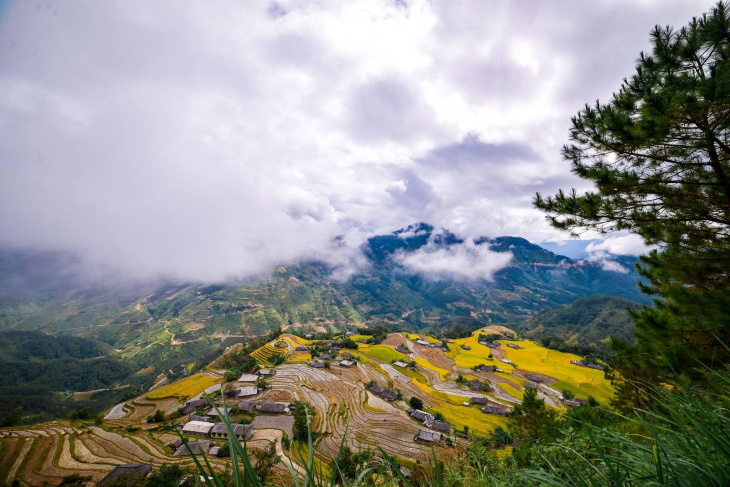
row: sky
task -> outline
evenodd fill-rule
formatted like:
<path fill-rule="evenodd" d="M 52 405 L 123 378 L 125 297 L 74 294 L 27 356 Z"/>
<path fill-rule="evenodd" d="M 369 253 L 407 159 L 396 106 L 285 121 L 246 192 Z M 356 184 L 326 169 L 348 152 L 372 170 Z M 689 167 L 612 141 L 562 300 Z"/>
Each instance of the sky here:
<path fill-rule="evenodd" d="M 573 117 L 587 102 L 606 101 L 632 71 L 640 51 L 650 49 L 649 34 L 655 24 L 681 26 L 710 8 L 715 2 L 679 0 L 525 1 L 446 0 L 258 1 L 119 1 L 0 1 L 0 246 L 73 251 L 92 261 L 138 276 L 214 280 L 250 275 L 300 259 L 319 259 L 333 264 L 343 278 L 364 263 L 359 247 L 368 236 L 390 232 L 420 221 L 448 229 L 466 239 L 465 247 L 449 255 L 415 256 L 409 264 L 443 272 L 483 265 L 485 277 L 505 260 L 470 246 L 476 236 L 521 236 L 533 242 L 561 242 L 568 237 L 551 228 L 531 203 L 536 192 L 551 194 L 562 188 L 590 189 L 560 156 Z M 635 236 L 615 235 L 585 244 L 598 255 L 640 253 L 645 249 Z"/>

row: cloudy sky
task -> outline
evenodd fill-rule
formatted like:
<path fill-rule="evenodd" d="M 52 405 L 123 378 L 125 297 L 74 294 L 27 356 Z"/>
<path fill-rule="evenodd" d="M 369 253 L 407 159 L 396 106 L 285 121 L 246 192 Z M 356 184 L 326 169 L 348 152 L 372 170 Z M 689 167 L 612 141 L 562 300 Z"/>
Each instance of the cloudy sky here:
<path fill-rule="evenodd" d="M 648 35 L 655 24 L 680 26 L 710 8 L 714 2 L 681 0 L 527 1 L 445 0 L 120 2 L 115 1 L 0 1 L 0 245 L 71 250 L 134 274 L 209 279 L 248 274 L 300 258 L 322 258 L 345 267 L 359 263 L 357 247 L 368 235 L 393 231 L 420 220 L 447 228 L 464 237 L 514 235 L 536 242 L 563 240 L 530 205 L 535 193 L 586 186 L 572 176 L 560 155 L 573 116 L 585 103 L 608 98 L 631 73 L 639 52 L 649 47 Z M 592 244 L 598 252 L 640 252 L 636 240 L 622 237 Z"/>

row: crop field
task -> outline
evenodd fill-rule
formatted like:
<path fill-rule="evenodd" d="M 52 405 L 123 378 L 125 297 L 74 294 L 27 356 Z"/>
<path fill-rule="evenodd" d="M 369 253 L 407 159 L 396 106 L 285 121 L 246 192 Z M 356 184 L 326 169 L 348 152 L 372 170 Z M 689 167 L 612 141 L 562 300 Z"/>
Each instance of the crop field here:
<path fill-rule="evenodd" d="M 472 368 L 480 364 L 484 364 L 489 365 L 495 363 L 494 359 L 487 358 L 492 353 L 490 348 L 478 343 L 478 338 L 479 332 L 475 332 L 472 336 L 467 338 L 454 340 L 454 344 L 449 344 L 449 351 L 445 354 L 454 360 L 456 366 L 464 368 Z M 460 345 L 468 345 L 472 350 L 463 350 Z"/>
<path fill-rule="evenodd" d="M 476 394 L 507 405 L 523 398 L 526 372 L 540 373 L 558 380 L 549 386 L 556 391 L 567 389 L 584 398 L 592 395 L 602 403 L 612 396 L 611 386 L 600 371 L 570 365 L 577 356 L 546 349 L 531 342 L 519 341 L 522 351 L 504 346 L 500 349 L 518 368 L 493 360 L 505 372 L 497 373 L 458 371 L 467 377 L 491 382 L 493 392 L 474 392 L 453 380 L 455 367 L 470 368 L 480 363 L 488 363 L 489 349 L 478 344 L 476 334 L 456 341 L 446 353 L 437 348 L 414 348 L 413 358 L 420 367 L 417 371 L 395 367 L 390 362 L 395 359 L 407 362 L 412 359 L 394 350 L 404 335 L 398 335 L 379 345 L 363 345 L 353 354 L 361 358 L 355 367 L 345 368 L 332 363 L 330 369 L 316 369 L 304 364 L 312 358 L 308 352 L 292 352 L 285 364 L 278 366 L 276 375 L 267 380 L 270 387 L 260 393 L 256 400 L 283 402 L 302 400 L 309 402 L 317 412 L 313 426 L 316 433 L 315 456 L 325 467 L 336 454 L 342 441 L 354 451 L 380 447 L 408 465 L 429 462 L 432 446 L 414 441 L 415 433 L 425 426 L 406 415 L 407 401 L 413 397 L 422 399 L 426 411 L 443 415 L 457 432 L 467 427 L 472 434 L 487 436 L 498 426 L 506 427 L 507 418 L 482 413 L 479 407 L 463 404 Z M 213 371 L 190 377 L 117 405 L 101 426 L 54 421 L 28 427 L 0 429 L 0 483 L 17 478 L 25 485 L 57 484 L 62 477 L 75 473 L 91 474 L 95 483 L 116 465 L 138 461 L 159 465 L 164 462 L 190 463 L 190 459 L 173 458 L 171 450 L 165 446 L 176 438 L 171 434 L 150 430 L 144 419 L 158 410 L 173 413 L 181 396 L 192 397 L 222 381 Z M 366 384 L 371 381 L 401 392 L 403 400 L 388 402 L 366 390 Z M 265 345 L 251 354 L 261 363 L 266 363 L 276 354 L 289 354 L 287 350 Z M 278 417 L 264 416 L 256 419 L 271 419 L 271 425 L 256 430 L 265 438 L 274 430 L 280 437 L 287 428 Z M 555 392 L 541 386 L 541 395 L 551 405 L 561 408 Z M 437 456 L 444 459 L 454 454 L 455 449 L 444 444 L 435 447 Z M 282 335 L 282 339 L 292 346 L 312 342 L 299 340 L 292 335 Z M 473 350 L 461 350 L 460 344 L 469 345 Z M 468 440 L 457 438 L 457 444 L 463 446 Z M 294 448 L 302 451 L 303 445 L 295 443 Z"/>
<path fill-rule="evenodd" d="M 287 349 L 276 348 L 267 343 L 250 354 L 258 363 L 265 364 L 270 362 L 270 360 L 276 355 L 287 355 Z"/>
<path fill-rule="evenodd" d="M 390 362 L 394 360 L 403 361 L 407 363 L 410 361 L 409 357 L 395 350 L 391 347 L 383 345 L 367 345 L 359 344 L 358 351 L 363 354 L 379 359 L 385 362 Z"/>
<path fill-rule="evenodd" d="M 446 381 L 447 377 L 450 372 L 448 370 L 434 366 L 426 359 L 422 357 L 415 357 L 413 360 L 420 366 L 424 368 L 432 371 L 437 373 L 441 381 Z"/>
<path fill-rule="evenodd" d="M 514 342 L 525 348 L 517 350 L 505 346 L 507 357 L 515 363 L 520 369 L 527 370 L 552 377 L 576 389 L 571 389 L 580 397 L 592 396 L 597 400 L 605 404 L 613 395 L 613 389 L 609 381 L 605 379 L 603 371 L 572 365 L 569 361 L 581 359 L 576 355 L 548 349 L 527 341 Z M 505 345 L 510 341 L 499 341 Z"/>
<path fill-rule="evenodd" d="M 151 392 L 147 396 L 148 399 L 161 399 L 171 397 L 177 397 L 179 398 L 183 396 L 192 397 L 200 393 L 201 389 L 205 389 L 223 380 L 202 374 L 198 374 L 190 377 Z"/>
<path fill-rule="evenodd" d="M 27 485 L 42 485 L 45 481 L 55 486 L 63 477 L 74 474 L 90 475 L 95 484 L 117 465 L 138 461 L 158 466 L 165 462 L 180 461 L 172 456 L 172 450 L 165 446 L 159 437 L 142 432 L 130 434 L 85 424 L 80 425 L 63 421 L 55 421 L 33 426 L 33 429 L 23 430 L 16 428 L 2 431 L 6 435 L 1 439 L 3 456 L 0 460 L 0 482 L 9 482 L 16 478 Z M 188 459 L 181 462 L 190 464 L 192 460 Z"/>
<path fill-rule="evenodd" d="M 289 342 L 293 347 L 300 346 L 307 346 L 313 343 L 312 341 L 294 335 L 288 334 L 283 334 L 279 337 Z"/>

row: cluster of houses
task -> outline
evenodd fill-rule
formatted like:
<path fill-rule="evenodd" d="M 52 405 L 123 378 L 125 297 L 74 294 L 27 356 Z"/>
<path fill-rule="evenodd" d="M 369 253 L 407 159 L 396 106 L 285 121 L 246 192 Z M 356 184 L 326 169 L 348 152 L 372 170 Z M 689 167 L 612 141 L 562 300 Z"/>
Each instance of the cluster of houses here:
<path fill-rule="evenodd" d="M 349 352 L 339 353 L 341 348 L 335 347 L 331 347 L 327 354 L 320 355 L 318 360 L 314 360 L 309 363 L 310 366 L 314 368 L 326 368 L 327 366 L 324 361 L 329 361 L 335 359 L 340 359 L 339 366 L 348 368 L 355 365 L 354 356 Z"/>
<path fill-rule="evenodd" d="M 498 348 L 502 345 L 499 342 L 495 341 L 488 342 L 484 341 L 479 341 L 478 343 L 489 348 L 494 349 Z"/>
<path fill-rule="evenodd" d="M 448 423 L 440 421 L 435 419 L 434 416 L 421 410 L 411 408 L 407 408 L 407 413 L 414 419 L 424 424 L 429 430 L 420 429 L 415 436 L 415 440 L 430 443 L 438 443 L 441 439 L 442 435 L 450 433 L 452 430 L 452 426 Z"/>
<path fill-rule="evenodd" d="M 585 363 L 579 360 L 571 360 L 570 363 L 577 366 L 590 368 L 592 369 L 599 370 L 603 370 L 603 366 L 593 363 L 585 364 Z"/>
<path fill-rule="evenodd" d="M 500 368 L 499 370 L 495 365 L 489 365 L 479 364 L 474 370 L 478 372 L 501 372 Z"/>
<path fill-rule="evenodd" d="M 414 340 L 414 344 L 415 343 L 421 346 L 435 348 L 443 348 L 443 343 L 448 343 L 452 341 L 446 338 L 439 338 L 440 341 L 432 343 L 424 339 L 419 337 L 418 339 Z"/>

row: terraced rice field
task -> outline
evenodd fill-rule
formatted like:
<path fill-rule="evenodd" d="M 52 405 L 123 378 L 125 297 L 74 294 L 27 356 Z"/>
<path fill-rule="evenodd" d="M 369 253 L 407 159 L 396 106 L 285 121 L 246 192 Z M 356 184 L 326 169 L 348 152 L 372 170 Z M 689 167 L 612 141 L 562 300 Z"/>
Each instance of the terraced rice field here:
<path fill-rule="evenodd" d="M 316 446 L 318 456 L 328 461 L 336 454 L 346 428 L 347 432 L 345 444 L 356 450 L 373 449 L 380 445 L 389 453 L 403 458 L 426 460 L 430 455 L 430 446 L 414 442 L 414 437 L 419 428 L 420 424 L 410 419 L 405 412 L 394 408 L 388 403 L 378 406 L 390 408 L 388 410 L 366 405 L 369 395 L 366 391 L 363 383 L 373 378 L 384 379 L 381 375 L 361 367 L 349 369 L 334 369 L 326 370 L 316 369 L 303 365 L 282 365 L 277 368 L 277 375 L 270 380 L 272 388 L 288 390 L 293 396 L 311 403 L 318 413 L 313 428 L 322 434 Z M 448 450 L 443 450 L 442 454 L 448 454 Z"/>
<path fill-rule="evenodd" d="M 272 358 L 277 355 L 285 355 L 288 353 L 287 350 L 279 348 L 275 348 L 268 343 L 251 353 L 251 355 L 257 362 L 261 364 L 265 364 L 270 363 Z"/>
<path fill-rule="evenodd" d="M 223 380 L 203 374 L 199 374 L 161 388 L 149 393 L 147 396 L 148 399 L 161 399 L 171 397 L 184 397 L 182 396 L 192 397 L 200 393 L 203 390 Z"/>
<path fill-rule="evenodd" d="M 75 473 L 91 476 L 93 481 L 97 482 L 117 465 L 136 461 L 159 465 L 164 462 L 179 461 L 181 459 L 172 457 L 172 451 L 163 444 L 159 439 L 142 432 L 130 434 L 107 430 L 96 426 L 72 424 L 66 421 L 56 421 L 37 425 L 33 430 L 22 430 L 15 428 L 2 431 L 3 436 L 0 440 L 3 454 L 0 460 L 0 481 L 9 481 L 15 478 L 28 485 L 34 486 L 48 482 L 55 485 L 64 477 Z M 182 462 L 190 463 L 189 459 Z"/>
<path fill-rule="evenodd" d="M 441 381 L 445 381 L 448 380 L 447 377 L 450 372 L 448 370 L 434 366 L 426 358 L 420 357 L 414 357 L 414 361 L 420 366 L 426 369 L 437 373 Z"/>
<path fill-rule="evenodd" d="M 525 341 L 513 342 L 524 348 L 517 350 L 504 346 L 507 358 L 513 361 L 520 369 L 527 370 L 552 377 L 572 388 L 577 396 L 585 398 L 592 396 L 604 404 L 608 402 L 613 395 L 613 389 L 609 381 L 605 379 L 604 371 L 571 365 L 570 360 L 581 360 L 578 356 L 544 348 L 532 342 Z M 510 341 L 499 341 L 505 345 Z M 562 388 L 554 386 L 558 391 Z"/>
<path fill-rule="evenodd" d="M 370 345 L 358 344 L 358 352 L 376 358 L 385 362 L 390 362 L 394 360 L 404 361 L 406 363 L 410 361 L 409 357 L 397 351 L 391 347 L 383 345 Z"/>
<path fill-rule="evenodd" d="M 454 360 L 456 366 L 470 369 L 480 364 L 491 365 L 497 363 L 492 359 L 487 358 L 493 352 L 487 347 L 478 343 L 478 338 L 479 332 L 477 331 L 470 337 L 462 339 L 456 339 L 453 344 L 449 344 L 450 350 L 445 354 Z M 472 350 L 463 350 L 460 345 L 468 345 Z"/>

